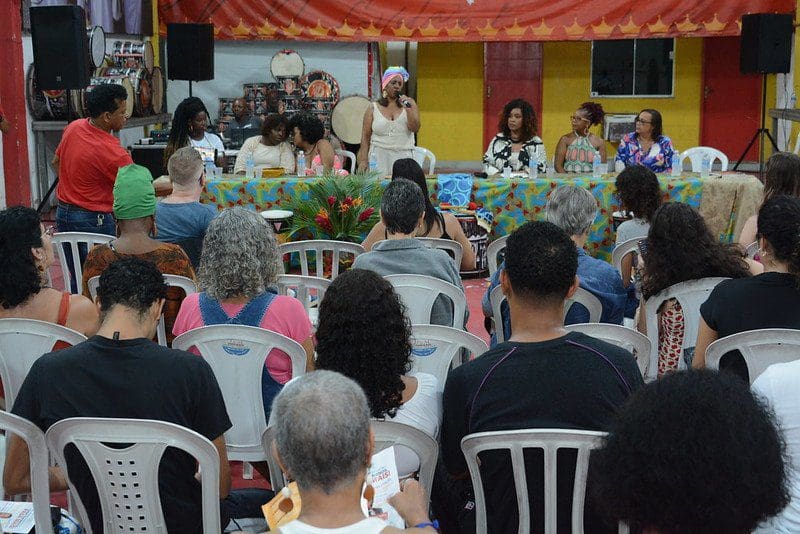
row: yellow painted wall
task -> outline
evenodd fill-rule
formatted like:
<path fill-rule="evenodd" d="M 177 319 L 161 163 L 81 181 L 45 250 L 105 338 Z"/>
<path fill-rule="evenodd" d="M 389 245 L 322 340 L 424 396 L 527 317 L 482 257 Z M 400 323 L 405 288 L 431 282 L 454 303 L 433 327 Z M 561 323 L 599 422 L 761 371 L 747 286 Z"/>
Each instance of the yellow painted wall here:
<path fill-rule="evenodd" d="M 418 135 L 417 144 L 433 151 L 438 160 L 455 161 L 476 161 L 481 159 L 484 150 L 483 143 L 483 43 L 419 43 L 417 72 L 418 76 L 417 91 L 422 125 Z"/>

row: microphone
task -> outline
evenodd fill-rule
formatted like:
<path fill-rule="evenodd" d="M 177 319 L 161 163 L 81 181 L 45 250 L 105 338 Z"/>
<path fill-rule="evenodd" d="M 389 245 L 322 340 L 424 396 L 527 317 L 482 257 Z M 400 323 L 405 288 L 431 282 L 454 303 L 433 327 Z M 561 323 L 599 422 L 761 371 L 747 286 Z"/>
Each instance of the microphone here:
<path fill-rule="evenodd" d="M 404 95 L 400 94 L 402 95 L 398 95 L 398 99 L 404 107 L 409 108 L 413 105 L 411 103 Z"/>

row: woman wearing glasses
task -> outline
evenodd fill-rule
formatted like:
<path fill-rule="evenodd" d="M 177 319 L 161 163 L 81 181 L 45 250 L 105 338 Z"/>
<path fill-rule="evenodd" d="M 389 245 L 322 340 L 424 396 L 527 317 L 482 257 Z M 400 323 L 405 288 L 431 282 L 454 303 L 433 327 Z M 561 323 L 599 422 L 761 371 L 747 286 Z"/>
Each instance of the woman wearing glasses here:
<path fill-rule="evenodd" d="M 656 173 L 667 172 L 671 171 L 671 162 L 674 151 L 670 138 L 662 134 L 662 116 L 656 109 L 643 109 L 635 121 L 635 131 L 624 136 L 620 143 L 615 161 L 622 162 L 625 166 L 642 165 L 647 167 Z"/>
<path fill-rule="evenodd" d="M 600 124 L 605 114 L 601 105 L 594 102 L 585 102 L 570 116 L 572 131 L 561 137 L 556 148 L 555 161 L 555 170 L 559 173 L 586 173 L 592 171 L 594 153 L 599 152 L 602 162 L 606 163 L 606 149 L 604 140 L 589 131 L 590 127 Z"/>

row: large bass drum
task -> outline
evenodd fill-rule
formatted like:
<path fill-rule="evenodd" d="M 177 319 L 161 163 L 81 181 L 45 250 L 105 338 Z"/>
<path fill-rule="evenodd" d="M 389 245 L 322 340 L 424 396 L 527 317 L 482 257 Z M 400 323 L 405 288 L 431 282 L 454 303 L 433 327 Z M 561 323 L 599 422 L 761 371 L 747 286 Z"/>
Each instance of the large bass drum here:
<path fill-rule="evenodd" d="M 127 91 L 126 108 L 126 116 L 131 117 L 133 113 L 134 107 L 135 94 L 129 76 L 122 75 L 124 76 L 114 76 L 94 77 L 90 79 L 90 85 L 84 90 L 84 110 L 85 108 L 85 94 L 89 92 L 96 86 L 106 84 L 119 84 Z"/>
<path fill-rule="evenodd" d="M 342 141 L 349 144 L 357 144 L 361 143 L 364 116 L 371 103 L 369 99 L 363 96 L 357 95 L 353 95 L 341 99 L 332 110 L 331 117 L 331 127 L 336 136 Z"/>
<path fill-rule="evenodd" d="M 158 67 L 154 67 L 152 71 L 151 80 L 152 106 L 152 112 L 155 114 L 159 114 L 164 112 L 164 103 L 165 85 L 162 70 Z"/>
<path fill-rule="evenodd" d="M 71 105 L 73 119 L 83 117 L 83 106 L 81 100 L 81 90 L 52 90 L 44 91 L 39 89 L 36 83 L 35 69 L 32 63 L 28 68 L 26 75 L 26 94 L 29 111 L 35 120 L 68 120 L 68 111 Z"/>
<path fill-rule="evenodd" d="M 148 71 L 143 68 L 133 68 L 111 67 L 104 71 L 104 76 L 127 76 L 130 80 L 133 87 L 134 95 L 134 114 L 140 117 L 149 116 L 152 112 L 152 96 L 151 77 Z"/>

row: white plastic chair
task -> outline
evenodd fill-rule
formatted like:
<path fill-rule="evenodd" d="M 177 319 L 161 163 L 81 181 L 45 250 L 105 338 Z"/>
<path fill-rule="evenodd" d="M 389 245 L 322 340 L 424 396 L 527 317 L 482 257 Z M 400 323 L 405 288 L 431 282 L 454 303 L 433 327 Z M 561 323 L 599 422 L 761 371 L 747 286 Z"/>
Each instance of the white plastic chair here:
<path fill-rule="evenodd" d="M 757 240 L 747 245 L 745 252 L 748 259 L 754 260 L 759 251 L 759 244 Z"/>
<path fill-rule="evenodd" d="M 434 304 L 439 295 L 444 295 L 450 299 L 453 305 L 453 323 L 449 326 L 462 329 L 467 308 L 467 301 L 464 292 L 456 286 L 440 279 L 424 275 L 410 274 L 397 274 L 384 276 L 393 286 L 395 290 L 407 308 L 407 313 L 411 324 L 430 324 L 431 314 Z"/>
<path fill-rule="evenodd" d="M 257 327 L 238 325 L 211 325 L 186 332 L 173 339 L 173 348 L 184 350 L 195 347 L 211 367 L 218 382 L 233 425 L 225 434 L 229 459 L 251 462 L 267 460 L 260 440 L 267 425 L 262 393 L 262 372 L 266 372 L 265 363 L 268 354 L 275 348 L 284 352 L 291 358 L 293 378 L 305 373 L 307 356 L 304 348 L 297 342 L 283 335 Z"/>
<path fill-rule="evenodd" d="M 712 147 L 698 146 L 685 150 L 681 155 L 681 165 L 683 165 L 683 161 L 688 158 L 690 160 L 692 172 L 701 172 L 702 166 L 702 159 L 706 154 L 710 157 L 712 167 L 717 158 L 720 162 L 721 171 L 727 171 L 729 158 L 721 151 Z"/>
<path fill-rule="evenodd" d="M 288 484 L 288 480 L 284 476 L 284 474 L 276 457 L 273 453 L 272 445 L 275 439 L 275 426 L 269 426 L 264 431 L 261 438 L 262 447 L 265 453 L 270 476 L 270 485 L 272 489 L 276 494 L 284 487 Z"/>
<path fill-rule="evenodd" d="M 646 336 L 635 330 L 620 325 L 600 323 L 583 323 L 565 326 L 566 331 L 578 331 L 594 338 L 600 339 L 624 349 L 632 353 L 636 360 L 642 376 L 646 375 L 649 363 L 651 348 L 651 342 Z"/>
<path fill-rule="evenodd" d="M 301 275 L 306 276 L 313 276 L 324 277 L 324 265 L 323 256 L 326 251 L 332 257 L 331 266 L 331 281 L 339 275 L 339 264 L 343 255 L 355 257 L 365 252 L 364 248 L 360 244 L 331 240 L 306 240 L 279 244 L 281 255 L 290 255 L 296 253 L 300 257 Z M 308 256 L 309 252 L 315 253 L 315 272 L 310 274 Z"/>
<path fill-rule="evenodd" d="M 576 303 L 582 304 L 586 308 L 589 313 L 589 323 L 599 323 L 602 313 L 602 305 L 597 297 L 585 289 L 578 287 L 574 295 L 570 298 L 565 300 L 563 317 L 565 318 L 572 305 Z M 502 287 L 499 285 L 494 288 L 490 294 L 490 303 L 492 310 L 492 316 L 495 326 L 495 332 L 497 343 L 505 342 L 505 333 L 502 324 L 502 303 L 506 301 L 506 298 L 502 291 Z"/>
<path fill-rule="evenodd" d="M 374 454 L 392 446 L 402 446 L 411 449 L 417 456 L 420 462 L 419 475 L 419 481 L 428 496 L 430 495 L 438 454 L 438 444 L 436 440 L 422 431 L 408 425 L 392 421 L 378 420 L 371 420 L 371 427 L 373 431 L 375 442 Z"/>
<path fill-rule="evenodd" d="M 433 152 L 426 148 L 422 147 L 414 147 L 413 152 L 413 159 L 424 169 L 425 158 L 427 158 L 429 162 L 428 166 L 428 170 L 426 174 L 430 175 L 434 174 L 434 172 L 436 161 L 436 157 Z"/>
<path fill-rule="evenodd" d="M 159 463 L 167 447 L 174 447 L 186 452 L 197 460 L 201 474 L 201 486 L 203 534 L 220 533 L 220 514 L 219 493 L 220 459 L 216 447 L 205 437 L 194 431 L 169 422 L 150 420 L 106 418 L 68 418 L 53 424 L 45 435 L 48 448 L 62 467 L 67 465 L 64 453 L 65 446 L 73 443 L 85 460 L 97 487 L 103 519 L 104 532 L 150 532 L 158 534 L 168 534 L 160 499 L 158 480 Z M 79 517 L 87 533 L 92 534 L 85 507 L 65 468 L 71 493 L 75 496 Z M 112 448 L 105 444 L 134 444 L 123 448 Z"/>
<path fill-rule="evenodd" d="M 622 277 L 622 262 L 625 256 L 632 253 L 639 254 L 638 242 L 640 241 L 640 238 L 635 238 L 633 239 L 627 240 L 615 246 L 615 247 L 612 251 L 612 265 L 620 274 Z"/>
<path fill-rule="evenodd" d="M 490 278 L 498 269 L 498 256 L 502 250 L 506 247 L 508 236 L 503 236 L 496 239 L 489 244 L 486 251 L 486 254 L 488 261 Z"/>
<path fill-rule="evenodd" d="M 457 270 L 460 270 L 463 256 L 463 246 L 458 242 L 453 240 L 447 239 L 424 237 L 418 237 L 417 239 L 428 247 L 446 251 L 454 260 Z"/>
<path fill-rule="evenodd" d="M 475 433 L 465 436 L 461 442 L 461 448 L 465 456 L 473 484 L 476 508 L 476 533 L 483 534 L 488 533 L 486 503 L 478 458 L 481 451 L 506 450 L 510 451 L 519 515 L 518 533 L 525 534 L 531 532 L 530 508 L 524 456 L 524 449 L 542 449 L 544 454 L 544 497 L 545 501 L 544 532 L 553 533 L 557 531 L 557 455 L 559 449 L 577 449 L 577 455 L 572 502 L 572 533 L 582 533 L 584 529 L 583 518 L 586 485 L 590 451 L 600 446 L 605 433 L 596 431 L 555 429 L 531 429 Z M 620 525 L 619 531 L 627 533 L 627 527 Z"/>
<path fill-rule="evenodd" d="M 721 358 L 730 351 L 738 350 L 744 358 L 748 369 L 750 384 L 772 364 L 790 362 L 800 359 L 800 330 L 776 329 L 755 330 L 738 333 L 715 340 L 707 348 L 705 358 L 707 367 L 713 369 L 719 369 L 719 363 Z"/>
<path fill-rule="evenodd" d="M 171 287 L 179 287 L 184 291 L 186 296 L 197 292 L 197 287 L 194 281 L 186 277 L 169 274 L 163 274 L 164 282 Z M 157 326 L 157 340 L 160 346 L 167 346 L 167 339 L 163 312 Z M 87 282 L 87 284 L 92 300 L 96 298 L 99 285 L 100 275 L 90 278 Z"/>
<path fill-rule="evenodd" d="M 30 319 L 8 318 L 0 320 L 0 377 L 3 383 L 5 394 L 5 401 L 7 408 L 12 406 L 23 382 L 34 362 L 44 354 L 51 351 L 56 343 L 61 341 L 74 346 L 88 339 L 83 334 L 68 328 L 52 323 Z"/>
<path fill-rule="evenodd" d="M 65 285 L 65 290 L 71 289 L 70 278 L 70 269 L 64 251 L 63 247 L 67 247 L 71 250 L 72 258 L 72 267 L 75 271 L 77 294 L 82 293 L 82 282 L 83 278 L 82 269 L 82 264 L 79 253 L 79 245 L 85 245 L 87 249 L 87 254 L 92 247 L 98 244 L 105 244 L 114 239 L 114 236 L 84 232 L 59 232 L 52 235 L 52 242 L 54 250 L 59 260 Z"/>
<path fill-rule="evenodd" d="M 313 276 L 291 275 L 279 275 L 277 281 L 277 286 L 279 294 L 292 296 L 298 299 L 303 305 L 312 323 L 316 326 L 318 319 L 318 306 L 331 282 L 331 280 Z"/>
<path fill-rule="evenodd" d="M 411 371 L 431 374 L 437 378 L 439 390 L 443 390 L 447 375 L 449 370 L 469 361 L 469 355 L 477 357 L 486 352 L 489 348 L 483 340 L 472 334 L 460 329 L 437 325 L 415 324 L 412 328 L 412 352 L 411 356 L 412 364 Z"/>
<path fill-rule="evenodd" d="M 353 152 L 341 149 L 334 149 L 335 154 L 341 158 L 342 164 L 344 167 L 344 158 L 349 158 L 350 162 L 350 168 L 349 170 L 350 174 L 354 174 L 356 171 L 356 156 Z"/>
<path fill-rule="evenodd" d="M 647 373 L 644 377 L 645 381 L 653 380 L 657 377 L 658 369 L 658 310 L 665 301 L 675 298 L 681 306 L 684 322 L 683 349 L 694 347 L 696 342 L 699 325 L 700 314 L 699 310 L 702 303 L 706 301 L 711 291 L 721 282 L 727 279 L 722 277 L 709 277 L 675 284 L 644 301 L 647 335 L 651 343 L 651 350 Z M 686 369 L 686 361 L 680 357 L 678 364 L 678 370 Z"/>
<path fill-rule="evenodd" d="M 0 411 L 0 428 L 6 432 L 6 440 L 11 432 L 15 434 L 27 444 L 29 458 L 29 467 L 33 509 L 36 531 L 50 534 L 54 533 L 51 527 L 48 464 L 49 460 L 44 434 L 36 425 L 21 417 L 5 411 Z"/>

